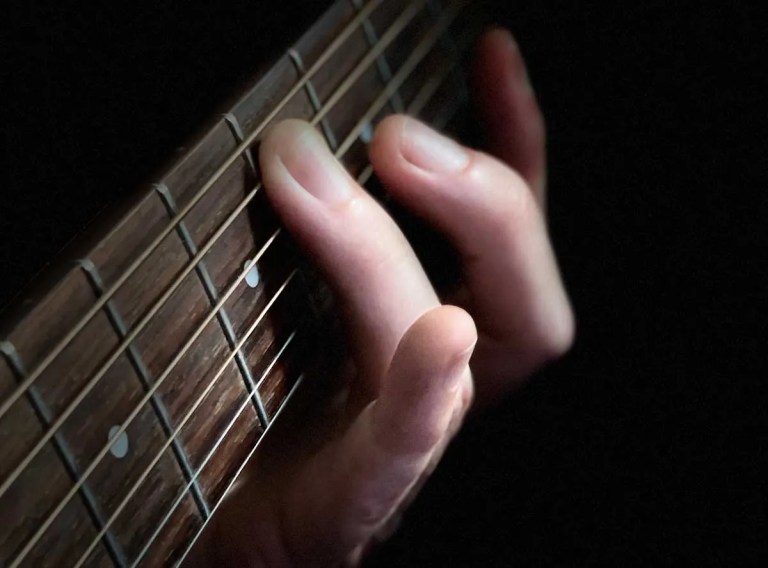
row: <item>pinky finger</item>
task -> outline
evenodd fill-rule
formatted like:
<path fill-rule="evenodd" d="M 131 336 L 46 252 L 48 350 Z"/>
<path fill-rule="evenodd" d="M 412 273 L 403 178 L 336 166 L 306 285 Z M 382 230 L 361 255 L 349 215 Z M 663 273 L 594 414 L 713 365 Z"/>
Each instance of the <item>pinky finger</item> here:
<path fill-rule="evenodd" d="M 488 142 L 491 153 L 519 172 L 531 188 L 540 206 L 544 207 L 545 199 L 546 171 L 545 129 L 543 117 L 529 80 L 524 60 L 517 44 L 509 32 L 502 29 L 493 29 L 483 35 L 478 44 L 472 68 L 472 93 Z"/>
<path fill-rule="evenodd" d="M 477 336 L 473 321 L 466 312 L 455 307 L 441 306 L 425 314 L 410 327 L 398 346 L 379 398 L 361 413 L 344 436 L 318 454 L 294 483 L 288 503 L 290 549 L 297 551 L 296 562 L 334 562 L 355 557 L 398 508 L 429 468 L 432 458 L 443 448 L 457 414 L 466 412 L 465 396 L 467 384 L 471 381 L 468 364 Z"/>

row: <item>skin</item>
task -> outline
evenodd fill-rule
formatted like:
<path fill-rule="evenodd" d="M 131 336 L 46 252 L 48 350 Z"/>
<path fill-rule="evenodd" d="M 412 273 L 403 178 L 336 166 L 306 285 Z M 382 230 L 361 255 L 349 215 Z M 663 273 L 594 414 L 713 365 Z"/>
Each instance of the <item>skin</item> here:
<path fill-rule="evenodd" d="M 474 397 L 480 406 L 494 402 L 520 386 L 533 370 L 564 353 L 573 342 L 574 322 L 547 233 L 544 213 L 546 168 L 544 124 L 517 45 L 507 31 L 495 29 L 481 37 L 472 71 L 473 94 L 486 129 L 488 154 L 460 146 L 412 118 L 391 116 L 378 125 L 368 153 L 377 174 L 394 198 L 446 234 L 459 253 L 465 275 L 462 289 L 444 305 L 438 298 L 407 241 L 389 215 L 336 162 L 318 133 L 302 121 L 289 120 L 273 128 L 260 145 L 260 163 L 267 196 L 287 227 L 324 274 L 336 294 L 348 332 L 352 396 L 335 406 L 334 428 L 315 443 L 296 450 L 268 475 L 252 470 L 226 500 L 214 526 L 194 550 L 189 565 L 284 566 L 332 566 L 357 564 L 370 542 L 392 530 L 403 509 L 428 476 L 461 423 Z"/>

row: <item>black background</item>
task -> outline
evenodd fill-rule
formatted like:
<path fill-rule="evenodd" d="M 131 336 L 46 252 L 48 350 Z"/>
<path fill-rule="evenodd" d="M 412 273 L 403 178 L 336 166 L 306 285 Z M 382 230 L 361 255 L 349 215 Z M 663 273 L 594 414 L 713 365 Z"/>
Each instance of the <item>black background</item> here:
<path fill-rule="evenodd" d="M 372 566 L 603 565 L 756 565 L 768 558 L 768 418 L 766 347 L 766 204 L 766 91 L 758 87 L 768 65 L 757 3 L 706 5 L 693 1 L 593 4 L 523 0 L 493 8 L 517 35 L 548 121 L 551 231 L 578 320 L 578 340 L 571 353 L 498 408 L 470 421 L 393 539 L 369 562 Z M 0 205 L 0 303 L 5 302 L 100 209 L 147 180 L 262 63 L 295 39 L 322 10 L 295 2 L 267 3 L 221 0 L 203 9 L 172 0 L 141 6 L 131 1 L 86 9 L 76 3 L 25 3 L 6 18 L 10 66 L 5 68 L 4 175 Z"/>

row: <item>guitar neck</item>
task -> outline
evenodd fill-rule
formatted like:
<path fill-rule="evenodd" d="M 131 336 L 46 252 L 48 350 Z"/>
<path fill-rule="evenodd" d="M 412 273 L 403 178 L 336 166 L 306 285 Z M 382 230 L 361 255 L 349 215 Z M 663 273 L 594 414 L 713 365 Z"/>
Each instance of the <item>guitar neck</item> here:
<path fill-rule="evenodd" d="M 305 367 L 313 354 L 320 318 L 329 308 L 328 297 L 294 247 L 264 199 L 255 155 L 259 138 L 269 125 L 292 116 L 315 123 L 352 175 L 374 188 L 365 148 L 376 122 L 391 112 L 407 112 L 443 127 L 464 103 L 464 84 L 459 63 L 475 31 L 455 2 L 352 0 L 337 3 L 169 168 L 140 193 L 130 208 L 97 222 L 98 227 L 63 260 L 42 293 L 18 305 L 19 316 L 6 322 L 0 349 L 0 566 L 123 566 L 167 564 L 180 561 L 215 512 L 220 501 L 304 380 Z"/>

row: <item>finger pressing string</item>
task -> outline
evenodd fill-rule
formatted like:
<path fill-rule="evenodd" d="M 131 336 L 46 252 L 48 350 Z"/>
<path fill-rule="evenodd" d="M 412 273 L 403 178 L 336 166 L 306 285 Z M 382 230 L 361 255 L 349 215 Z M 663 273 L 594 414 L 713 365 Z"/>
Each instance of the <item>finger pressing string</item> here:
<path fill-rule="evenodd" d="M 543 362 L 563 353 L 572 341 L 574 324 L 571 309 L 562 284 L 542 213 L 525 181 L 511 168 L 491 156 L 463 147 L 418 121 L 407 117 L 395 116 L 384 120 L 376 131 L 371 146 L 371 161 L 377 173 L 394 198 L 446 234 L 455 246 L 461 257 L 470 300 L 468 306 L 482 331 L 483 340 L 478 348 L 493 354 L 479 359 L 488 364 L 487 376 L 492 368 L 500 384 L 511 385 Z M 489 382 L 480 382 L 477 390 L 488 388 Z"/>
<path fill-rule="evenodd" d="M 266 189 L 271 202 L 289 230 L 305 247 L 337 293 L 339 304 L 348 316 L 353 348 L 358 352 L 358 362 L 366 377 L 380 378 L 389 364 L 399 340 L 411 324 L 425 312 L 439 305 L 437 297 L 410 245 L 392 219 L 349 175 L 331 153 L 319 133 L 302 121 L 291 120 L 281 124 L 267 135 L 260 148 L 260 161 Z"/>

